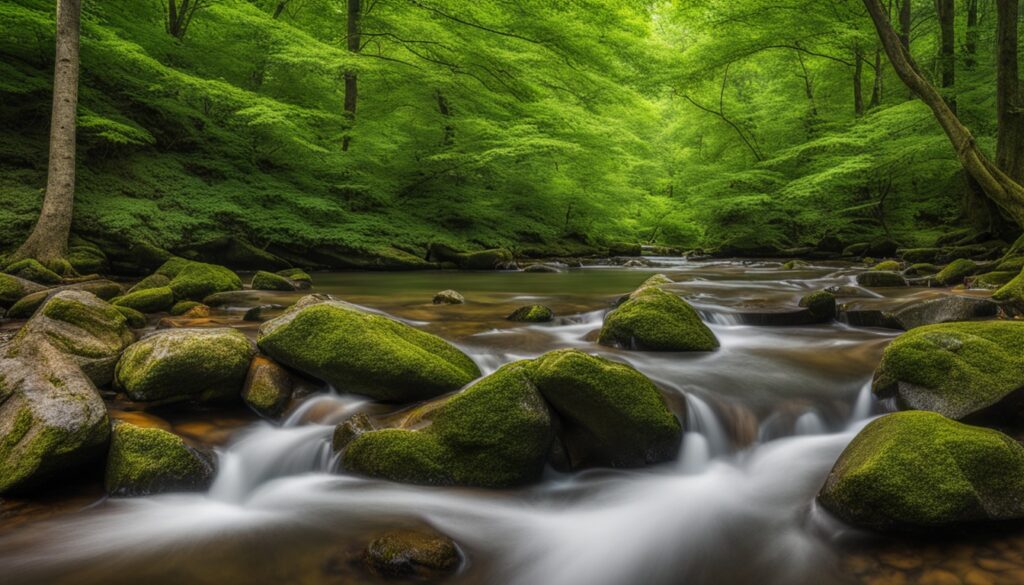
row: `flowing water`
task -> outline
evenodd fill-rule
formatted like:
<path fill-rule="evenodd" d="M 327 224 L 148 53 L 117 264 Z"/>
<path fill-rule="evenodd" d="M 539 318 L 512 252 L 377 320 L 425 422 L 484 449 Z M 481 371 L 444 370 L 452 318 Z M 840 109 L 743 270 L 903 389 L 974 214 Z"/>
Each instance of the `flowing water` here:
<path fill-rule="evenodd" d="M 587 585 L 707 583 L 810 584 L 848 583 L 853 577 L 839 560 L 841 543 L 850 532 L 814 506 L 814 497 L 835 460 L 860 427 L 881 409 L 869 393 L 869 380 L 884 347 L 898 332 L 834 324 L 796 327 L 740 326 L 737 312 L 793 307 L 803 294 L 829 286 L 852 286 L 854 270 L 834 264 L 786 272 L 772 262 L 695 262 L 661 259 L 660 270 L 679 282 L 668 287 L 694 304 L 722 342 L 720 351 L 697 354 L 626 352 L 598 346 L 592 341 L 611 302 L 650 276 L 656 269 L 584 268 L 557 274 L 415 272 L 315 274 L 316 289 L 391 315 L 456 342 L 487 373 L 508 362 L 571 346 L 631 364 L 657 382 L 687 425 L 680 456 L 674 463 L 633 470 L 597 470 L 564 475 L 550 469 L 538 486 L 503 491 L 407 486 L 339 473 L 328 444 L 334 425 L 359 411 L 382 412 L 388 408 L 337 389 L 322 389 L 303 398 L 279 426 L 264 422 L 232 423 L 225 433 L 217 479 L 208 493 L 99 501 L 87 509 L 24 524 L 0 534 L 0 572 L 4 583 L 150 583 L 374 583 L 358 569 L 358 553 L 370 537 L 388 528 L 429 524 L 456 539 L 466 560 L 452 584 Z M 946 292 L 907 288 L 883 294 L 845 288 L 846 299 L 877 309 Z M 522 325 L 503 320 L 516 305 L 546 303 L 560 316 L 552 324 Z M 254 293 L 245 303 L 225 309 L 219 320 L 236 319 L 247 305 L 290 302 L 300 294 Z M 468 298 L 465 306 L 432 306 L 433 292 L 454 287 Z"/>

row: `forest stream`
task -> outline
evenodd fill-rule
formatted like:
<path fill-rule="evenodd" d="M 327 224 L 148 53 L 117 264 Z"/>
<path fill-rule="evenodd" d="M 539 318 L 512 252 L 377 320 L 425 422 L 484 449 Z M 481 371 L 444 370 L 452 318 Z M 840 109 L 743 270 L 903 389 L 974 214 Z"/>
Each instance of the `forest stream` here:
<path fill-rule="evenodd" d="M 506 363 L 568 346 L 631 364 L 658 384 L 686 429 L 679 458 L 670 463 L 629 470 L 594 469 L 568 474 L 547 469 L 540 484 L 514 490 L 420 487 L 365 478 L 340 471 L 329 444 L 334 426 L 357 412 L 381 413 L 389 407 L 346 393 L 344 388 L 316 388 L 295 402 L 279 426 L 247 415 L 161 413 L 180 433 L 217 447 L 220 468 L 209 492 L 120 499 L 76 495 L 54 512 L 17 512 L 16 503 L 7 502 L 0 525 L 0 572 L 6 585 L 35 584 L 380 583 L 359 568 L 359 553 L 372 534 L 396 527 L 428 525 L 452 537 L 464 559 L 451 584 L 588 585 L 707 583 L 812 584 L 872 582 L 1011 583 L 1024 572 L 1024 537 L 995 533 L 971 545 L 869 536 L 836 521 L 815 504 L 815 496 L 840 453 L 870 418 L 888 409 L 870 394 L 870 381 L 883 349 L 900 332 L 839 323 L 784 327 L 743 326 L 738 313 L 794 307 L 802 295 L 831 286 L 844 286 L 840 301 L 884 310 L 950 292 L 938 288 L 864 289 L 855 286 L 856 269 L 840 262 L 784 271 L 777 262 L 654 258 L 657 268 L 587 267 L 550 275 L 510 272 L 317 273 L 315 290 L 390 315 L 449 340 L 473 358 L 485 375 Z M 689 300 L 722 343 L 719 351 L 691 354 L 622 351 L 593 343 L 612 301 L 658 271 L 677 281 L 665 287 Z M 255 337 L 255 324 L 240 320 L 245 308 L 270 303 L 286 306 L 305 293 L 252 292 L 245 303 L 217 310 L 212 323 L 230 323 Z M 555 310 L 555 321 L 542 324 L 511 323 L 504 316 L 523 303 L 541 303 Z M 432 293 L 451 287 L 467 297 L 464 305 L 431 305 Z M 114 418 L 148 418 L 128 407 Z"/>

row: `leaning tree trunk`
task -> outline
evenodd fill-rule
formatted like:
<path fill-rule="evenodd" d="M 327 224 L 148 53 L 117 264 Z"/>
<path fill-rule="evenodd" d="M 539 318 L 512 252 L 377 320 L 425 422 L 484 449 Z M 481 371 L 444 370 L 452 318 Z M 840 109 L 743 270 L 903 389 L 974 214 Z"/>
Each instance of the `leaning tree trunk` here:
<path fill-rule="evenodd" d="M 361 47 L 361 19 L 362 13 L 361 0 L 347 0 L 347 48 L 350 53 L 359 54 Z M 344 109 L 349 131 L 354 126 L 356 118 L 356 111 L 358 99 L 358 78 L 356 72 L 349 70 L 344 73 L 345 86 L 344 99 Z M 352 138 L 348 131 L 343 138 L 342 151 L 348 151 Z"/>
<path fill-rule="evenodd" d="M 1011 218 L 1020 226 L 1024 227 L 1024 187 L 996 165 L 981 151 L 969 129 L 964 126 L 939 93 L 925 77 L 895 32 L 879 0 L 863 0 L 893 67 L 903 81 L 931 110 L 956 151 L 956 155 L 966 171 L 976 180 L 986 196 L 992 200 Z M 1017 4 L 1017 0 L 999 0 L 1000 7 L 1004 2 Z"/>
<path fill-rule="evenodd" d="M 71 225 L 75 185 L 76 133 L 76 119 L 78 95 L 80 16 L 80 0 L 58 0 L 56 26 L 56 47 L 47 185 L 39 218 L 30 236 L 14 254 L 12 259 L 35 258 L 43 262 L 63 257 L 66 253 Z"/>

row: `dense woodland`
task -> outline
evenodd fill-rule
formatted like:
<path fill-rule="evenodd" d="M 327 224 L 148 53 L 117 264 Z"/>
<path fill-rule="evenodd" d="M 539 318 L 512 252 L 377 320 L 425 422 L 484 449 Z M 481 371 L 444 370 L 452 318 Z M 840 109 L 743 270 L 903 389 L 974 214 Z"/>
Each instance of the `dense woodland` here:
<path fill-rule="evenodd" d="M 453 0 L 83 0 L 74 233 L 117 247 L 143 242 L 178 251 L 236 238 L 282 255 L 421 257 L 431 241 L 467 248 L 503 246 L 521 255 L 573 255 L 621 241 L 749 254 L 812 244 L 829 234 L 848 244 L 887 234 L 905 246 L 926 245 L 955 226 L 991 230 L 1010 242 L 1018 234 L 1012 210 L 998 208 L 966 169 L 930 108 L 913 94 L 894 69 L 866 6 L 882 9 L 921 72 L 973 134 L 981 154 L 996 159 L 998 47 L 1013 41 L 1015 69 L 1017 30 L 1000 32 L 996 11 L 1018 2 L 903 0 L 666 1 L 662 0 L 457 1 Z M 37 217 L 46 175 L 54 54 L 54 1 L 6 0 L 0 4 L 0 211 L 5 247 L 23 242 Z"/>

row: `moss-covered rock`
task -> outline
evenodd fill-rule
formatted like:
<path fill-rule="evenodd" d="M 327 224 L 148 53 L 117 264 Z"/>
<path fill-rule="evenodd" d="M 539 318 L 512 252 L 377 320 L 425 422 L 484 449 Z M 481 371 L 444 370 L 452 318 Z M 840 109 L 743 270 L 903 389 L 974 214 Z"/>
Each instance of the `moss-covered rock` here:
<path fill-rule="evenodd" d="M 428 426 L 415 430 L 400 428 L 376 430 L 361 434 L 349 443 L 342 457 L 344 468 L 361 474 L 402 482 L 435 485 L 459 485 L 485 487 L 511 487 L 536 481 L 544 468 L 554 437 L 551 415 L 545 402 L 528 376 L 528 367 L 521 363 L 513 363 L 478 381 L 464 391 L 444 400 L 443 405 L 430 410 Z"/>
<path fill-rule="evenodd" d="M 609 256 L 629 257 L 636 257 L 642 255 L 642 247 L 640 243 L 618 242 L 614 242 L 608 245 L 608 252 Z"/>
<path fill-rule="evenodd" d="M 182 438 L 170 432 L 156 428 L 146 428 L 123 422 L 113 425 L 105 475 L 105 488 L 111 496 L 142 496 L 169 492 L 200 491 L 207 489 L 211 483 L 214 475 L 214 467 L 211 454 L 198 451 L 185 443 Z"/>
<path fill-rule="evenodd" d="M 939 324 L 916 328 L 895 339 L 885 350 L 880 364 L 874 375 L 873 390 L 880 398 L 894 398 L 901 409 L 929 410 L 957 420 L 980 415 L 997 414 L 1011 416 L 1017 415 L 1017 395 L 1024 385 L 1024 322 L 984 321 Z M 995 407 L 1004 401 L 1012 401 L 1008 407 Z"/>
<path fill-rule="evenodd" d="M 660 273 L 658 273 L 646 279 L 638 288 L 642 288 L 650 286 L 660 286 L 675 283 L 672 279 L 665 275 Z"/>
<path fill-rule="evenodd" d="M 109 269 L 108 261 L 104 253 L 94 246 L 75 246 L 69 248 L 66 258 L 73 271 L 79 274 L 96 274 L 105 272 Z"/>
<path fill-rule="evenodd" d="M 0 273 L 0 306 L 9 307 L 27 295 L 45 290 L 44 286 L 26 279 L 11 275 Z"/>
<path fill-rule="evenodd" d="M 489 270 L 509 268 L 514 267 L 514 256 L 507 250 L 499 248 L 467 253 L 459 252 L 446 245 L 434 243 L 428 247 L 428 260 L 439 263 L 451 262 L 459 268 L 467 270 Z"/>
<path fill-rule="evenodd" d="M 916 263 L 908 267 L 903 274 L 906 276 L 926 276 L 936 274 L 942 269 L 942 267 L 928 263 Z"/>
<path fill-rule="evenodd" d="M 456 291 L 451 289 L 447 289 L 439 292 L 434 295 L 432 301 L 433 304 L 445 304 L 449 305 L 458 304 L 465 304 L 465 299 L 463 295 Z"/>
<path fill-rule="evenodd" d="M 1000 288 L 993 294 L 992 299 L 1014 305 L 1019 309 L 1024 309 L 1024 269 L 1022 272 L 1015 277 L 1009 282 Z"/>
<path fill-rule="evenodd" d="M 1001 272 L 1011 272 L 1018 273 L 1024 270 L 1024 256 L 1011 256 L 1001 260 L 997 265 L 995 270 Z"/>
<path fill-rule="evenodd" d="M 228 399 L 239 395 L 255 350 L 252 343 L 239 331 L 229 328 L 195 329 L 182 328 L 156 331 L 127 348 L 117 365 L 114 382 L 134 400 L 166 402 L 193 399 L 201 401 Z"/>
<path fill-rule="evenodd" d="M 974 289 L 998 289 L 1007 284 L 1017 276 L 1017 272 L 988 272 L 974 277 L 970 277 L 965 281 L 968 287 Z"/>
<path fill-rule="evenodd" d="M 553 318 L 553 313 L 551 309 L 542 305 L 529 305 L 515 309 L 507 318 L 507 320 L 519 322 L 529 322 L 533 323 L 550 322 Z"/>
<path fill-rule="evenodd" d="M 979 297 L 951 295 L 914 303 L 890 313 L 890 317 L 899 328 L 906 330 L 928 325 L 992 317 L 998 315 L 998 304 L 988 299 Z"/>
<path fill-rule="evenodd" d="M 878 263 L 871 268 L 872 271 L 879 271 L 898 272 L 901 268 L 900 262 L 893 260 L 889 260 Z"/>
<path fill-rule="evenodd" d="M 169 287 L 162 287 L 158 288 L 146 289 L 127 294 L 113 300 L 113 304 L 128 307 L 144 313 L 154 313 L 166 311 L 172 307 L 174 303 L 175 297 L 173 290 Z"/>
<path fill-rule="evenodd" d="M 15 344 L 22 343 L 29 338 L 38 337 L 69 356 L 96 385 L 107 385 L 112 380 L 114 368 L 121 354 L 135 339 L 124 316 L 114 307 L 90 293 L 66 289 L 48 299 L 25 325 L 14 339 Z"/>
<path fill-rule="evenodd" d="M 109 436 L 109 423 L 106 408 L 94 385 L 73 360 L 38 336 L 7 348 L 4 357 L 0 359 L 0 494 L 20 492 L 49 481 L 73 477 L 77 470 L 101 456 Z"/>
<path fill-rule="evenodd" d="M 859 285 L 870 288 L 878 288 L 901 287 L 909 286 L 906 280 L 902 275 L 895 272 L 881 271 L 869 271 L 857 275 L 856 280 Z"/>
<path fill-rule="evenodd" d="M 384 578 L 410 578 L 434 580 L 453 573 L 459 567 L 461 556 L 455 544 L 449 537 L 432 531 L 410 530 L 400 530 L 386 533 L 377 537 L 368 544 L 363 556 L 366 566 L 372 573 Z"/>
<path fill-rule="evenodd" d="M 834 294 L 828 291 L 822 290 L 806 295 L 800 299 L 799 306 L 808 309 L 813 317 L 824 321 L 835 319 L 837 312 L 837 307 L 836 298 Z"/>
<path fill-rule="evenodd" d="M 575 350 L 567 349 L 548 353 L 529 364 L 529 376 L 548 403 L 559 414 L 561 444 L 565 448 L 571 468 L 596 466 L 633 467 L 673 460 L 677 456 L 681 441 L 682 429 L 679 421 L 668 408 L 660 392 L 648 378 L 628 365 L 613 362 Z"/>
<path fill-rule="evenodd" d="M 168 287 L 171 279 L 163 274 L 154 273 L 144 278 L 133 286 L 128 290 L 129 294 L 145 290 Z"/>
<path fill-rule="evenodd" d="M 403 402 L 428 399 L 460 388 L 479 375 L 479 370 L 469 357 L 442 339 L 381 315 L 362 311 L 346 303 L 311 296 L 302 298 L 293 309 L 261 326 L 258 341 L 261 350 L 280 363 L 326 381 L 339 391 L 363 394 L 379 400 Z"/>
<path fill-rule="evenodd" d="M 830 473 L 818 497 L 821 504 L 836 516 L 856 526 L 879 530 L 931 530 L 992 521 L 1020 520 L 1024 515 L 1024 448 L 1011 438 L 996 431 L 964 425 L 929 412 L 905 412 L 887 415 L 868 424 L 847 447 Z"/>
<path fill-rule="evenodd" d="M 257 356 L 251 361 L 241 395 L 244 402 L 257 413 L 266 418 L 276 419 L 286 410 L 292 398 L 293 385 L 290 373 L 272 360 L 263 356 Z"/>
<path fill-rule="evenodd" d="M 146 327 L 148 323 L 145 315 L 139 311 L 136 310 L 129 307 L 114 305 L 114 308 L 124 316 L 129 327 L 133 329 L 141 329 Z"/>
<path fill-rule="evenodd" d="M 183 313 L 179 316 L 186 319 L 201 319 L 210 317 L 212 313 L 211 307 L 201 303 L 198 304 L 192 305 Z"/>
<path fill-rule="evenodd" d="M 158 274 L 166 277 L 169 279 L 173 279 L 187 266 L 193 263 L 192 261 L 180 257 L 174 256 L 167 259 L 155 270 L 154 274 Z"/>
<path fill-rule="evenodd" d="M 99 279 L 66 285 L 42 290 L 26 295 L 11 306 L 7 313 L 7 318 L 29 318 L 46 300 L 63 291 L 70 290 L 89 292 L 104 300 L 111 300 L 124 292 L 120 285 L 108 280 Z"/>
<path fill-rule="evenodd" d="M 202 303 L 195 301 L 185 300 L 173 304 L 169 311 L 172 316 L 180 316 L 185 314 L 192 309 L 199 306 L 202 306 Z"/>
<path fill-rule="evenodd" d="M 270 272 L 262 271 L 257 271 L 254 275 L 251 281 L 251 288 L 255 290 L 284 291 L 292 291 L 296 290 L 296 286 L 287 278 Z"/>
<path fill-rule="evenodd" d="M 176 299 L 202 300 L 206 297 L 215 293 L 242 290 L 242 283 L 239 277 L 232 271 L 222 266 L 197 262 L 190 262 L 180 269 L 170 282 L 169 286 L 172 290 Z"/>
<path fill-rule="evenodd" d="M 790 260 L 782 264 L 781 268 L 785 270 L 794 270 L 804 268 L 808 266 L 808 262 L 798 259 L 793 259 L 795 260 Z"/>
<path fill-rule="evenodd" d="M 34 282 L 45 285 L 53 285 L 60 284 L 63 280 L 61 276 L 55 272 L 49 269 L 35 259 L 24 259 L 6 267 L 4 271 L 8 274 Z"/>
<path fill-rule="evenodd" d="M 923 263 L 934 263 L 941 252 L 941 248 L 933 247 L 928 248 L 919 248 L 903 249 L 897 250 L 897 255 L 905 261 L 912 264 Z"/>
<path fill-rule="evenodd" d="M 935 282 L 944 286 L 950 286 L 964 283 L 965 278 L 976 273 L 978 269 L 978 265 L 972 260 L 962 258 L 953 261 L 935 275 Z"/>
<path fill-rule="evenodd" d="M 145 271 L 156 269 L 175 258 L 171 253 L 164 249 L 146 242 L 135 242 L 128 251 L 127 256 L 128 262 Z"/>
<path fill-rule="evenodd" d="M 304 290 L 312 287 L 312 278 L 308 273 L 301 269 L 297 268 L 288 268 L 290 269 L 281 270 L 276 273 L 277 275 L 285 277 L 292 283 L 295 288 Z"/>
<path fill-rule="evenodd" d="M 719 347 L 719 342 L 694 309 L 679 297 L 655 287 L 645 287 L 632 294 L 629 299 L 606 316 L 598 339 L 601 344 L 631 349 L 651 351 L 709 351 Z"/>

